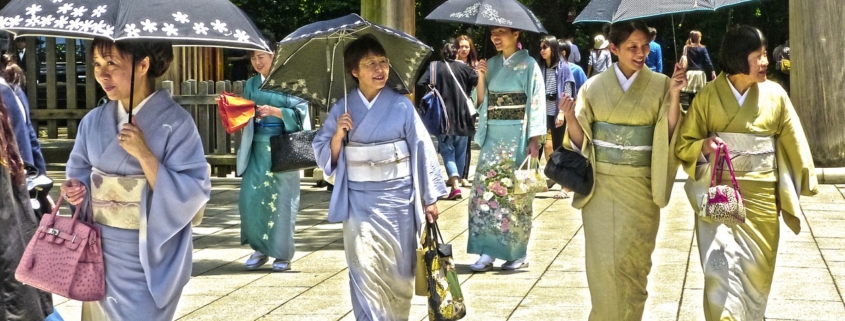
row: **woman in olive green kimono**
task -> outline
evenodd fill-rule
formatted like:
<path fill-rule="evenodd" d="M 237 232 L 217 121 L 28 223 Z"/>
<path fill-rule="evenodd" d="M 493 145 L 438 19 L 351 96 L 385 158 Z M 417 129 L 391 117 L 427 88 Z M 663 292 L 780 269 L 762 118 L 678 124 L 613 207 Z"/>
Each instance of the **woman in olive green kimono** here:
<path fill-rule="evenodd" d="M 767 59 L 765 38 L 758 29 L 746 26 L 728 32 L 723 42 L 719 60 L 724 72 L 701 90 L 692 103 L 686 119 L 679 129 L 680 135 L 676 150 L 686 172 L 692 177 L 709 181 L 711 172 L 700 170 L 711 168 L 703 157 L 712 156 L 719 144 L 725 144 L 729 149 L 746 210 L 746 222 L 730 226 L 710 221 L 707 217 L 696 216 L 696 232 L 705 280 L 704 291 L 704 315 L 707 320 L 763 320 L 774 271 L 779 239 L 779 211 L 787 225 L 796 233 L 800 230 L 798 216 L 799 211 L 798 196 L 817 194 L 817 182 L 808 143 L 797 115 L 786 93 L 777 83 L 766 80 Z M 730 175 L 726 172 L 723 178 L 730 182 Z"/>
<path fill-rule="evenodd" d="M 567 132 L 564 139 L 564 148 L 579 151 L 588 158 L 594 173 L 594 185 L 591 193 L 586 195 L 575 193 L 572 206 L 581 210 L 584 227 L 586 270 L 592 305 L 590 320 L 641 320 L 647 295 L 646 286 L 660 218 L 660 208 L 667 205 L 678 164 L 674 152 L 674 131 L 681 114 L 679 101 L 680 91 L 686 84 L 685 72 L 676 65 L 672 79 L 643 67 L 650 48 L 649 32 L 645 23 L 628 21 L 614 24 L 609 34 L 611 52 L 617 56 L 619 62 L 606 72 L 590 79 L 582 87 L 575 103 L 570 99 L 562 99 L 559 106 L 567 122 Z"/>

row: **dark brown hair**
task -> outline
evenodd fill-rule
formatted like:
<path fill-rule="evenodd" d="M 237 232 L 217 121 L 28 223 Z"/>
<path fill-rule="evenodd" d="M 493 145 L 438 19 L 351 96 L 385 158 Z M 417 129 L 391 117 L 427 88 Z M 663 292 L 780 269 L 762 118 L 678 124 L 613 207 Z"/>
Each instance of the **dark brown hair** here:
<path fill-rule="evenodd" d="M 344 51 L 344 65 L 347 73 L 352 76 L 352 71 L 358 68 L 359 64 L 367 55 L 371 54 L 379 56 L 386 56 L 386 52 L 384 48 L 376 38 L 376 37 L 370 34 L 366 34 L 348 44 Z M 358 80 L 356 77 L 352 77 L 357 84 Z"/>
<path fill-rule="evenodd" d="M 0 59 L 0 73 L 2 76 L 10 86 L 23 88 L 26 83 L 26 78 L 25 74 L 22 69 L 18 66 L 10 52 L 1 56 Z"/>
<path fill-rule="evenodd" d="M 133 65 L 137 65 L 145 58 L 149 57 L 150 62 L 147 74 L 147 79 L 150 85 L 155 78 L 160 77 L 167 71 L 174 57 L 171 43 L 166 41 L 153 41 L 149 40 L 139 41 L 128 41 L 114 42 L 110 40 L 101 38 L 96 38 L 92 45 L 93 51 L 103 56 L 111 53 L 112 48 L 116 48 L 121 57 L 128 61 L 134 59 Z"/>
<path fill-rule="evenodd" d="M 613 23 L 608 34 L 608 40 L 612 43 L 618 47 L 622 45 L 634 32 L 639 31 L 643 32 L 646 36 L 650 34 L 648 27 L 644 22 L 637 20 L 630 20 L 621 22 Z"/>
<path fill-rule="evenodd" d="M 748 63 L 748 56 L 752 53 L 767 45 L 767 40 L 760 30 L 754 27 L 748 26 L 742 26 L 731 30 L 725 35 L 722 44 L 719 54 L 719 64 L 722 70 L 728 75 L 745 74 L 750 74 L 750 67 Z"/>
<path fill-rule="evenodd" d="M 9 111 L 0 96 L 0 165 L 7 168 L 11 177 L 12 181 L 15 185 L 19 185 L 24 184 L 24 178 L 23 161 L 20 155 L 14 135 L 14 131 L 9 118 Z"/>

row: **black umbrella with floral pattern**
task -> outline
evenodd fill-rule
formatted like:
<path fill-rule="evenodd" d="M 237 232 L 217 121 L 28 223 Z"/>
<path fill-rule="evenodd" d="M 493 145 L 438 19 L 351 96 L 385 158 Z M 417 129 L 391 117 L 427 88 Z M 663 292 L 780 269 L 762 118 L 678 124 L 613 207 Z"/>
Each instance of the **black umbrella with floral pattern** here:
<path fill-rule="evenodd" d="M 251 20 L 237 7 L 228 0 L 13 0 L 0 11 L 0 30 L 5 30 L 19 36 L 46 36 L 91 39 L 98 37 L 118 41 L 139 39 L 170 41 L 175 46 L 195 46 L 218 47 L 269 51 L 269 47 L 262 40 L 260 33 Z"/>

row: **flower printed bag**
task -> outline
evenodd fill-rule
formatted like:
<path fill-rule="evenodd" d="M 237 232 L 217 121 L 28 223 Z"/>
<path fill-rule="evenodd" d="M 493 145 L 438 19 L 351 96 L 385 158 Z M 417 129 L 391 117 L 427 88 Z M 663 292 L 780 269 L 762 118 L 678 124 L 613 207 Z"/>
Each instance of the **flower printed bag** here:
<path fill-rule="evenodd" d="M 708 191 L 708 198 L 706 210 L 707 217 L 714 222 L 719 222 L 728 225 L 732 225 L 745 223 L 746 215 L 746 211 L 742 197 L 735 175 L 731 160 L 726 145 L 720 144 L 717 150 L 716 160 L 717 168 L 713 170 L 710 187 Z M 722 180 L 725 164 L 728 167 L 731 177 L 733 185 L 723 185 Z"/>
<path fill-rule="evenodd" d="M 462 319 L 466 314 L 466 307 L 455 268 L 452 259 L 452 249 L 450 244 L 445 243 L 436 222 L 434 223 L 426 223 L 426 234 L 424 259 L 428 284 L 428 307 L 429 321 L 450 321 Z"/>
<path fill-rule="evenodd" d="M 526 159 L 518 169 L 514 171 L 515 181 L 513 194 L 524 194 L 542 192 L 548 191 L 547 181 L 544 175 L 540 172 L 539 165 L 539 161 L 527 156 Z M 531 166 L 536 163 L 536 168 Z"/>

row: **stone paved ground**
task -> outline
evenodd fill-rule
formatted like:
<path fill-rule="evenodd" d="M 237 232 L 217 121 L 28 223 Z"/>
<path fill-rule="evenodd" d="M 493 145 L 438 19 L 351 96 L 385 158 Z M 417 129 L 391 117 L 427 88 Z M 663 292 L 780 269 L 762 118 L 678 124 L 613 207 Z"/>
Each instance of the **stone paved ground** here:
<path fill-rule="evenodd" d="M 341 224 L 332 224 L 325 221 L 330 194 L 306 182 L 302 184 L 301 209 L 297 217 L 296 238 L 297 252 L 290 272 L 272 273 L 268 265 L 257 271 L 244 271 L 243 263 L 252 251 L 239 242 L 238 185 L 233 179 L 214 180 L 213 194 L 203 224 L 195 229 L 193 277 L 184 290 L 177 314 L 177 320 L 352 320 L 347 270 L 342 247 Z M 467 237 L 467 200 L 440 202 L 442 230 L 446 239 L 453 244 L 459 274 L 469 311 L 466 320 L 586 320 L 591 307 L 584 269 L 584 241 L 580 213 L 571 208 L 569 200 L 554 201 L 550 192 L 539 195 L 535 203 L 534 228 L 529 249 L 530 268 L 513 272 L 494 271 L 472 274 L 467 266 L 478 258 L 465 253 Z M 845 320 L 845 304 L 841 293 L 845 280 L 845 185 L 821 185 L 819 196 L 803 199 L 805 230 L 796 237 L 784 225 L 774 284 L 766 315 L 768 320 Z M 679 180 L 675 187 L 671 203 L 663 212 L 656 250 L 653 256 L 654 266 L 649 278 L 649 293 L 644 320 L 702 320 L 702 291 L 703 281 L 697 249 L 694 242 L 692 214 Z M 66 320 L 78 320 L 80 303 L 56 297 L 56 306 Z M 414 297 L 411 320 L 426 320 L 426 305 L 423 297 Z"/>

